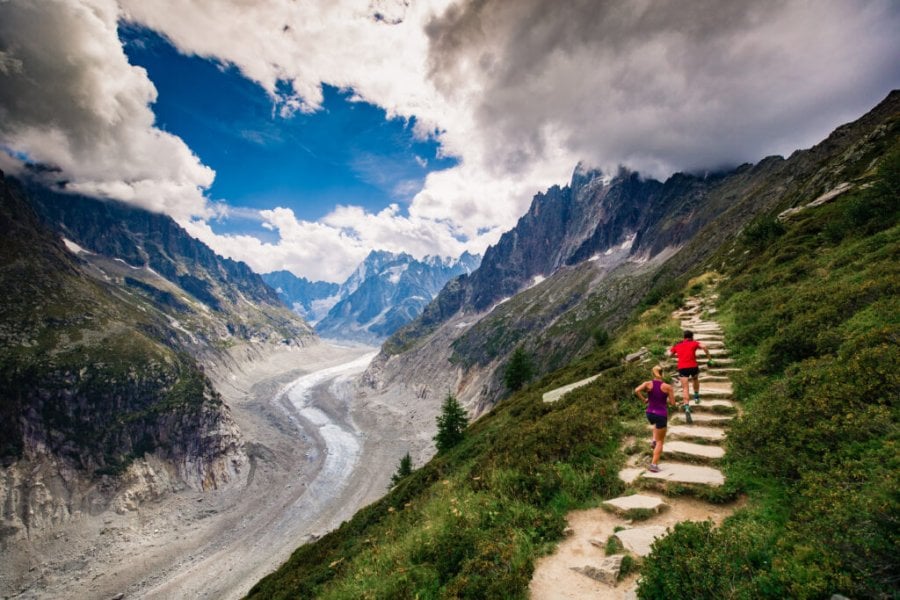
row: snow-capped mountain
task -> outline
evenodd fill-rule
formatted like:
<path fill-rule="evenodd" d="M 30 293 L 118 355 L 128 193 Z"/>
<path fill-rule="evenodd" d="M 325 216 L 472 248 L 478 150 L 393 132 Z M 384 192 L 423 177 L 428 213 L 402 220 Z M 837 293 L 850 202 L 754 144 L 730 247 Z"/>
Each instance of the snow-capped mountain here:
<path fill-rule="evenodd" d="M 378 343 L 400 327 L 418 316 L 450 279 L 474 271 L 480 263 L 481 257 L 465 252 L 458 258 L 427 256 L 420 261 L 405 253 L 396 254 L 386 251 L 372 251 L 340 287 L 337 293 L 338 300 L 330 309 L 327 315 L 315 325 L 322 337 L 347 339 L 369 343 Z"/>

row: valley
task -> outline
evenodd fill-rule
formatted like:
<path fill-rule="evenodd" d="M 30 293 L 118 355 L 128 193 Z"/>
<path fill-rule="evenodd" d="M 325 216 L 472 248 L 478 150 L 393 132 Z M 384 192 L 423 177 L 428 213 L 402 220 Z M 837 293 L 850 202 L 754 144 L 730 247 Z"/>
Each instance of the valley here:
<path fill-rule="evenodd" d="M 126 485 L 163 491 L 156 500 L 143 503 L 138 510 L 110 510 L 95 516 L 81 516 L 43 536 L 20 541 L 0 569 L 0 595 L 24 598 L 111 597 L 123 592 L 128 598 L 241 598 L 256 581 L 280 565 L 298 545 L 322 535 L 352 516 L 355 511 L 382 495 L 405 447 L 407 433 L 393 428 L 394 419 L 360 418 L 351 380 L 367 366 L 375 350 L 366 346 L 342 346 L 323 343 L 273 352 L 259 361 L 240 362 L 211 376 L 242 432 L 249 462 L 238 480 L 223 489 L 200 492 L 170 482 L 164 465 L 149 461 L 142 482 L 129 481 Z"/>

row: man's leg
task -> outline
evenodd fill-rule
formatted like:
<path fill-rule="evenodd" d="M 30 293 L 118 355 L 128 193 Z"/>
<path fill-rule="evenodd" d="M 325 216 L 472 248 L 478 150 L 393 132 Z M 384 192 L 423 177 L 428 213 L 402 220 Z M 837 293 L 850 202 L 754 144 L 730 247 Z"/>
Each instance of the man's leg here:
<path fill-rule="evenodd" d="M 680 380 L 683 392 L 684 404 L 688 404 L 690 396 L 689 389 L 689 378 L 682 376 Z"/>
<path fill-rule="evenodd" d="M 693 384 L 695 402 L 699 403 L 699 372 L 697 375 L 693 376 L 692 380 Z"/>

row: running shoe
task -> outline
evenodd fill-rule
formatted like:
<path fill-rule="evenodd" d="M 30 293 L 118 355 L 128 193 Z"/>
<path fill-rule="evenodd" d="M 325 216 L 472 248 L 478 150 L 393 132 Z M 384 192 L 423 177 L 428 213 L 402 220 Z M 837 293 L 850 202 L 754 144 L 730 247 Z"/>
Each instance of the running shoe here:
<path fill-rule="evenodd" d="M 692 424 L 693 422 L 690 405 L 688 404 L 684 404 L 685 419 L 687 424 Z"/>
<path fill-rule="evenodd" d="M 648 470 L 655 473 L 660 471 L 660 469 L 658 465 L 657 464 L 653 464 L 651 463 Z"/>
<path fill-rule="evenodd" d="M 695 392 L 694 394 L 694 398 L 695 404 L 699 404 L 700 402 L 700 397 L 699 392 Z"/>

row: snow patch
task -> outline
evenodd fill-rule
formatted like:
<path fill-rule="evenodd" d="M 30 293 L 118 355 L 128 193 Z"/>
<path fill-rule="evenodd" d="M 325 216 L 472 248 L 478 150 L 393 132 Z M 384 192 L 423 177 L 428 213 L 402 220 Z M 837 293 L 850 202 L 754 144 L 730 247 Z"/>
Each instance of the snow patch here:
<path fill-rule="evenodd" d="M 128 263 L 122 259 L 118 258 L 114 258 L 113 260 L 121 263 L 133 270 L 140 270 L 144 268 L 143 266 L 133 266 Z"/>
<path fill-rule="evenodd" d="M 490 310 L 489 309 L 488 314 L 494 311 L 496 308 L 505 303 L 511 299 L 511 297 L 507 297 L 502 299 L 492 306 Z"/>
<path fill-rule="evenodd" d="M 636 233 L 633 233 L 627 237 L 621 245 L 620 248 L 623 250 L 630 250 L 636 238 Z"/>
<path fill-rule="evenodd" d="M 74 254 L 93 254 L 93 253 L 83 248 L 73 241 L 69 239 L 64 237 L 63 240 L 64 244 L 69 251 Z"/>

